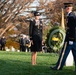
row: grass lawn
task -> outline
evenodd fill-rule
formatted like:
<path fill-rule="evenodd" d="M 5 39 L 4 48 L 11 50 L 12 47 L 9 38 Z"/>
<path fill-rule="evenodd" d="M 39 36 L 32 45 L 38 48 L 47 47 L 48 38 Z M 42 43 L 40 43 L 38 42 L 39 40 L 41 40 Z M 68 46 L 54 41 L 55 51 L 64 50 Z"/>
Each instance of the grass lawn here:
<path fill-rule="evenodd" d="M 55 64 L 58 58 L 58 55 L 57 54 L 49 53 L 38 53 L 37 60 L 37 65 L 33 66 L 31 64 L 31 53 L 19 52 L 10 52 L 0 51 L 0 75 L 76 75 L 76 72 L 74 72 L 74 66 L 70 67 L 64 67 L 63 70 L 58 71 L 54 71 L 50 69 L 51 64 L 52 65 L 56 65 Z"/>

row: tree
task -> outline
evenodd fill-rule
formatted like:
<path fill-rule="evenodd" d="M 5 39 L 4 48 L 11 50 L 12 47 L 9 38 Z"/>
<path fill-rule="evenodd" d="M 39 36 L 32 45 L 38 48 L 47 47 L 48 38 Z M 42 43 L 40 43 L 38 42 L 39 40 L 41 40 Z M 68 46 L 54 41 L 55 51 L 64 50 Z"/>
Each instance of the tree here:
<path fill-rule="evenodd" d="M 74 4 L 74 8 L 75 10 L 73 11 L 76 11 L 75 7 L 76 9 L 76 1 L 74 0 L 56 0 L 53 2 L 54 8 L 52 11 L 53 13 L 52 21 L 53 25 L 56 21 L 57 22 L 61 23 L 61 9 L 64 8 L 64 3 L 68 2 L 72 2 Z"/>
<path fill-rule="evenodd" d="M 14 21 L 18 18 L 18 15 L 25 11 L 25 10 L 27 7 L 28 6 L 35 0 L 0 0 L 0 36 L 1 36 L 9 29 L 14 25 L 14 26 L 17 25 L 18 22 Z"/>

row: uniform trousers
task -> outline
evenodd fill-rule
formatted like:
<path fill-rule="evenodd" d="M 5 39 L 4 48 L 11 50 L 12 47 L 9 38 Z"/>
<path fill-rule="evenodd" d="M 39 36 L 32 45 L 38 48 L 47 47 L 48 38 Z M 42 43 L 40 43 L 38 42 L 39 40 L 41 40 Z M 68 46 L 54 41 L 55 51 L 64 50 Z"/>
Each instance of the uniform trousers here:
<path fill-rule="evenodd" d="M 72 50 L 73 58 L 74 58 L 75 66 L 76 68 L 76 42 L 73 42 L 72 46 L 71 44 L 70 46 L 69 42 L 65 42 L 60 54 L 58 61 L 55 67 L 55 68 L 59 70 L 62 69 L 65 63 L 67 57 L 70 51 L 71 50 Z"/>

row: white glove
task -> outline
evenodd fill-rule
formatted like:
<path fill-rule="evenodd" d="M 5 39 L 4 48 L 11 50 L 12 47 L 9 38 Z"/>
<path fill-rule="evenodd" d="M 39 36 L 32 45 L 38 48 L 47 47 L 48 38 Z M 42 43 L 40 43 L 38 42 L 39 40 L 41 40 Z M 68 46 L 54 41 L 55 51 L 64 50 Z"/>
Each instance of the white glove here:
<path fill-rule="evenodd" d="M 69 45 L 73 45 L 73 41 L 69 41 Z"/>

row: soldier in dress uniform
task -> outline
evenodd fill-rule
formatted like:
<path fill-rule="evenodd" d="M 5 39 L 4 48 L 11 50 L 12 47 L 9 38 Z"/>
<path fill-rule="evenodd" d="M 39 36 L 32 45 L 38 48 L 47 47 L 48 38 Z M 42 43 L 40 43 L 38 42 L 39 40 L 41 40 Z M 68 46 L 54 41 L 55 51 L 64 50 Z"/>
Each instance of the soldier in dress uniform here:
<path fill-rule="evenodd" d="M 63 67 L 65 63 L 67 57 L 71 49 L 73 54 L 75 65 L 75 72 L 76 70 L 76 16 L 74 12 L 72 12 L 73 7 L 73 3 L 64 3 L 65 10 L 67 13 L 67 27 L 65 40 L 64 45 L 61 51 L 60 56 L 57 63 L 55 67 L 50 67 L 51 69 L 56 70 L 62 70 Z"/>
<path fill-rule="evenodd" d="M 41 20 L 40 19 L 40 13 L 36 11 L 37 12 L 34 12 L 35 19 L 34 19 L 30 21 L 29 32 L 31 42 L 31 46 L 32 58 L 32 65 L 36 65 L 36 60 L 37 52 L 42 51 L 42 34 L 43 26 L 41 25 L 43 25 Z"/>

